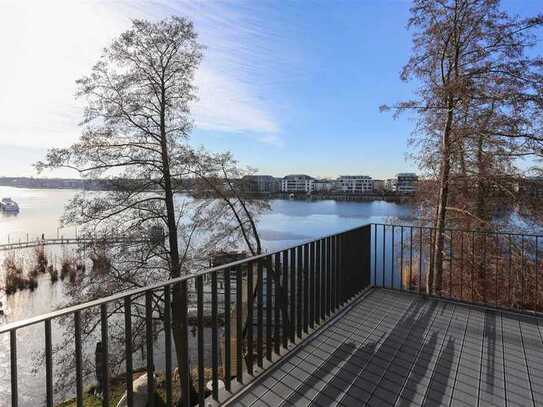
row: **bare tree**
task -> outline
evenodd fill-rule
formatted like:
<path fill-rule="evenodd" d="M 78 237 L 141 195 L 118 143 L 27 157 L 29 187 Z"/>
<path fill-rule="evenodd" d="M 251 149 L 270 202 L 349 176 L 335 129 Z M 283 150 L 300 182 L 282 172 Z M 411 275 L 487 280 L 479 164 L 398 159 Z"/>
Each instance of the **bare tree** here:
<path fill-rule="evenodd" d="M 226 236 L 235 237 L 239 235 L 252 255 L 262 254 L 262 245 L 256 224 L 255 217 L 270 208 L 269 203 L 265 200 L 249 197 L 247 181 L 244 181 L 244 176 L 252 174 L 252 169 L 242 169 L 230 153 L 211 154 L 202 150 L 196 151 L 188 148 L 185 153 L 183 161 L 188 163 L 187 171 L 195 177 L 194 193 L 198 196 L 208 193 L 218 198 L 214 205 L 229 213 L 234 218 L 218 230 Z"/>
<path fill-rule="evenodd" d="M 394 105 L 396 112 L 415 111 L 419 118 L 415 138 L 419 151 L 416 157 L 421 168 L 438 183 L 433 198 L 425 201 L 430 205 L 432 221 L 435 227 L 432 256 L 426 286 L 428 293 L 439 294 L 442 288 L 443 256 L 445 242 L 444 231 L 450 217 L 468 219 L 480 229 L 491 220 L 492 212 L 487 199 L 509 193 L 510 180 L 515 170 L 512 157 L 525 148 L 526 138 L 523 133 L 533 125 L 526 119 L 533 106 L 534 72 L 540 68 L 540 60 L 526 57 L 526 49 L 533 45 L 533 38 L 528 30 L 542 24 L 543 18 L 521 19 L 509 16 L 500 9 L 498 0 L 415 0 L 411 9 L 409 27 L 415 30 L 412 55 L 402 72 L 402 80 L 417 79 L 420 84 L 416 99 Z"/>
<path fill-rule="evenodd" d="M 175 183 L 172 175 L 181 164 L 174 160 L 191 130 L 189 108 L 194 96 L 193 76 L 202 56 L 202 50 L 191 22 L 183 17 L 174 17 L 154 23 L 143 20 L 134 20 L 131 28 L 122 34 L 105 50 L 89 75 L 77 81 L 79 89 L 77 95 L 87 102 L 83 123 L 84 131 L 79 141 L 70 147 L 50 150 L 45 161 L 37 164 L 37 169 L 65 167 L 74 169 L 84 176 L 106 178 L 111 180 L 110 192 L 95 195 L 83 194 L 75 198 L 68 207 L 63 221 L 82 225 L 87 233 L 107 235 L 111 230 L 124 235 L 139 233 L 144 236 L 155 227 L 165 230 L 166 244 L 147 246 L 145 251 L 129 250 L 130 256 L 124 256 L 125 261 L 133 266 L 132 273 L 139 277 L 130 279 L 131 285 L 153 278 L 153 274 L 166 270 L 169 278 L 181 277 L 183 269 L 179 237 L 180 213 L 176 212 Z M 185 366 L 182 356 L 187 346 L 182 333 L 186 326 L 187 284 L 179 284 L 172 291 L 172 328 L 178 366 Z M 100 286 L 104 294 L 125 286 L 119 277 L 114 286 Z"/>

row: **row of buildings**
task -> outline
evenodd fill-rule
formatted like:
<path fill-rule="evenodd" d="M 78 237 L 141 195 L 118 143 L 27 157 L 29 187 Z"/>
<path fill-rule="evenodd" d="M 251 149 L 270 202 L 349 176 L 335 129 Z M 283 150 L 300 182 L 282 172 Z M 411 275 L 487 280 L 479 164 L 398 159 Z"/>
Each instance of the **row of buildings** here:
<path fill-rule="evenodd" d="M 329 193 L 333 193 L 359 195 L 392 192 L 402 194 L 412 194 L 416 191 L 416 187 L 418 180 L 418 176 L 413 173 L 400 173 L 394 178 L 383 180 L 373 179 L 372 177 L 364 175 L 351 175 L 339 176 L 336 180 L 328 179 L 316 179 L 304 174 L 300 174 L 288 175 L 282 178 L 276 178 L 269 175 L 252 175 L 244 177 L 248 190 L 257 193 L 276 193 L 278 192 L 298 194 Z"/>

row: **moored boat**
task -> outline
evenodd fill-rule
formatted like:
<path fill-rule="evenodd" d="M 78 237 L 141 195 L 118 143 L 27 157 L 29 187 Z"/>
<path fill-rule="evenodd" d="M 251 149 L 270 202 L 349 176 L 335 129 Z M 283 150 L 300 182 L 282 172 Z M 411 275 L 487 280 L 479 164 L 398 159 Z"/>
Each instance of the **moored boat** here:
<path fill-rule="evenodd" d="M 13 213 L 18 213 L 19 211 L 19 207 L 17 203 L 10 198 L 3 198 L 0 202 L 0 210 L 4 212 Z"/>

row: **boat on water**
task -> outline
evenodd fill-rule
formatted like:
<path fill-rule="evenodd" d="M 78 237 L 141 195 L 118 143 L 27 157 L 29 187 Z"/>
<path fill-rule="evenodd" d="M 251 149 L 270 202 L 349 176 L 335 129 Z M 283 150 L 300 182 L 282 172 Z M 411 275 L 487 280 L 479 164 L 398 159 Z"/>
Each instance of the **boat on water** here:
<path fill-rule="evenodd" d="M 18 213 L 19 211 L 19 207 L 17 203 L 10 198 L 3 198 L 0 202 L 0 210 L 7 213 Z"/>

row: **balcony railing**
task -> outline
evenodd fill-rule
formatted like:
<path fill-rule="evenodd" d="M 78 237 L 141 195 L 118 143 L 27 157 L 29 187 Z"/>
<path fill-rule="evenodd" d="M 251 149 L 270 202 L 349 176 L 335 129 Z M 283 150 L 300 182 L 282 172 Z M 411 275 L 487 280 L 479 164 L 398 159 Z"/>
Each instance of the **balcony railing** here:
<path fill-rule="evenodd" d="M 124 308 L 124 345 L 126 394 L 129 406 L 133 404 L 133 334 L 132 310 L 135 305 L 144 306 L 146 338 L 146 372 L 153 372 L 155 368 L 153 343 L 156 314 L 153 303 L 158 300 L 164 301 L 162 321 L 166 333 L 172 332 L 172 298 L 174 290 L 190 286 L 194 287 L 195 295 L 197 343 L 195 349 L 184 346 L 176 351 L 181 353 L 180 384 L 184 406 L 190 405 L 190 354 L 197 354 L 195 386 L 198 396 L 198 404 L 203 407 L 206 396 L 220 402 L 226 396 L 219 391 L 219 380 L 223 380 L 227 398 L 234 382 L 243 383 L 247 374 L 251 375 L 281 352 L 331 316 L 370 284 L 370 226 L 368 225 L 276 252 L 253 257 L 148 287 L 121 293 L 0 327 L 0 335 L 9 335 L 11 406 L 19 406 L 19 380 L 17 344 L 17 334 L 22 328 L 42 325 L 44 339 L 45 375 L 43 384 L 45 404 L 50 407 L 60 400 L 54 396 L 55 381 L 52 324 L 59 319 L 73 319 L 73 341 L 76 406 L 83 406 L 85 382 L 83 360 L 82 315 L 91 308 L 100 308 L 100 335 L 103 358 L 101 370 L 103 406 L 109 406 L 111 401 L 111 378 L 108 366 L 110 356 L 108 328 L 113 323 L 109 310 Z M 210 284 L 211 304 L 210 322 L 211 328 L 211 395 L 206 391 L 204 357 L 204 286 Z M 172 334 L 164 334 L 165 368 L 165 401 L 168 406 L 173 405 L 172 360 Z M 188 344 L 188 303 L 181 303 L 182 343 Z M 147 374 L 148 390 L 151 395 L 156 388 L 154 374 Z M 219 349 L 224 363 L 219 370 Z M 224 289 L 220 294 L 218 287 L 219 280 L 223 283 Z M 224 341 L 218 335 L 222 324 Z M 149 398 L 152 406 L 155 399 Z"/>
<path fill-rule="evenodd" d="M 164 399 L 168 406 L 174 405 L 174 387 L 179 388 L 184 406 L 191 405 L 191 380 L 196 390 L 198 405 L 203 406 L 209 401 L 222 402 L 307 335 L 337 314 L 369 286 L 426 293 L 426 276 L 432 267 L 434 229 L 428 227 L 370 224 L 275 252 L 253 257 L 148 287 L 121 293 L 0 327 L 0 336 L 9 335 L 11 406 L 19 405 L 21 373 L 18 368 L 17 336 L 22 329 L 32 326 L 41 331 L 44 339 L 45 371 L 43 379 L 43 397 L 46 405 L 51 406 L 60 401 L 54 393 L 55 384 L 54 368 L 60 367 L 55 357 L 52 328 L 59 319 L 73 323 L 73 345 L 75 386 L 73 390 L 77 406 L 83 406 L 85 388 L 94 382 L 83 367 L 87 345 L 81 333 L 85 314 L 90 309 L 99 310 L 99 327 L 103 358 L 101 366 L 103 406 L 111 406 L 110 356 L 119 349 L 110 349 L 108 332 L 113 323 L 121 329 L 125 339 L 122 351 L 124 359 L 122 379 L 125 384 L 128 406 L 133 404 L 134 345 L 133 340 L 133 311 L 135 307 L 144 309 L 143 315 L 146 344 L 144 370 L 154 372 L 157 355 L 153 346 L 158 337 L 162 342 L 165 359 Z M 450 299 L 533 313 L 540 312 L 543 299 L 539 285 L 540 259 L 538 246 L 543 236 L 447 229 L 444 250 L 442 290 L 431 294 Z M 179 312 L 182 347 L 172 350 L 172 298 L 175 291 L 188 287 L 192 292 L 193 302 L 182 301 Z M 179 385 L 172 380 L 172 356 L 180 352 Z M 155 375 L 147 374 L 149 394 L 157 388 Z M 189 346 L 189 319 L 192 323 L 197 341 Z M 113 309 L 120 309 L 125 317 L 119 321 L 110 314 Z M 161 321 L 165 334 L 157 337 L 155 321 Z M 204 352 L 211 347 L 211 361 L 206 364 Z M 205 320 L 212 334 L 204 335 Z M 189 308 L 195 309 L 195 318 L 189 318 Z M 157 313 L 156 302 L 161 302 L 162 313 Z"/>
<path fill-rule="evenodd" d="M 434 291 L 430 294 L 441 298 L 461 301 L 528 313 L 540 313 L 543 309 L 543 294 L 541 276 L 542 269 L 541 254 L 542 235 L 454 229 L 446 228 L 443 252 L 443 267 L 440 293 Z M 407 290 L 422 293 L 428 292 L 426 278 L 433 267 L 435 230 L 433 227 L 372 224 L 372 284 L 378 287 Z"/>

